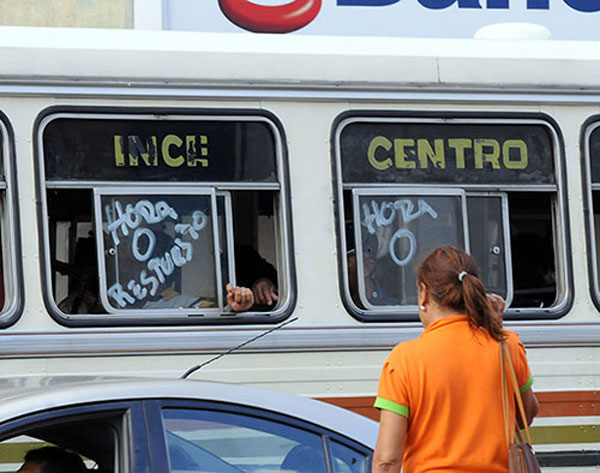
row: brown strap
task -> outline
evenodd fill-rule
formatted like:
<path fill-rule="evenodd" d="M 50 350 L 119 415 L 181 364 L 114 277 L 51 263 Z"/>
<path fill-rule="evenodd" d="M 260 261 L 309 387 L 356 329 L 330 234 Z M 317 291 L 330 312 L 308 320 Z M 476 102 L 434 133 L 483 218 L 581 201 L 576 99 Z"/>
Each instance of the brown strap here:
<path fill-rule="evenodd" d="M 509 350 L 507 345 L 505 342 L 501 342 L 501 350 L 503 350 L 509 368 L 509 372 L 511 376 L 511 384 L 512 384 L 515 397 L 518 408 L 526 434 L 527 441 L 531 445 L 532 443 L 524 408 L 515 372 Z M 518 437 L 521 441 L 523 440 L 520 432 L 518 428 L 516 429 Z"/>
<path fill-rule="evenodd" d="M 502 388 L 502 403 L 504 419 L 504 426 L 506 443 L 508 449 L 510 442 L 509 420 L 508 417 L 508 397 L 506 385 L 506 379 L 504 359 L 502 344 L 505 342 L 501 342 L 499 351 L 500 359 L 501 384 Z"/>

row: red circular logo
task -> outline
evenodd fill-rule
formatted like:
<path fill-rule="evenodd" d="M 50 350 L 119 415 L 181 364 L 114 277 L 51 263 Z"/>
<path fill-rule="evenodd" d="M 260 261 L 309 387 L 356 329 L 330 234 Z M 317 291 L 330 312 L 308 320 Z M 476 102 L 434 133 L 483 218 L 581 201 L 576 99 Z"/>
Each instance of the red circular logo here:
<path fill-rule="evenodd" d="M 274 33 L 285 33 L 294 31 L 307 25 L 314 20 L 321 8 L 322 0 L 294 0 L 287 4 L 275 6 L 259 5 L 247 0 L 219 0 L 219 6 L 230 21 L 244 29 L 255 32 Z"/>

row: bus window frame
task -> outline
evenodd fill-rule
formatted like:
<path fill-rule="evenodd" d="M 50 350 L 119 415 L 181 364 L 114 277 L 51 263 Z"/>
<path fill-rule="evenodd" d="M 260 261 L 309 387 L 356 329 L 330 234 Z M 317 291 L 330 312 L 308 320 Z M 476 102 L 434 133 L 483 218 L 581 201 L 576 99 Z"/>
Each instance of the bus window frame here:
<path fill-rule="evenodd" d="M 510 241 L 510 222 L 509 215 L 508 196 L 506 192 L 467 192 L 467 208 L 469 197 L 499 197 L 501 200 L 502 211 L 503 241 L 504 258 L 506 271 L 505 272 L 507 288 L 507 293 L 505 299 L 506 306 L 509 307 L 512 302 L 514 294 L 514 284 L 512 272 L 512 255 Z"/>
<path fill-rule="evenodd" d="M 24 298 L 24 286 L 21 263 L 22 259 L 21 231 L 19 217 L 18 191 L 16 175 L 16 159 L 15 136 L 10 120 L 4 113 L 0 111 L 0 133 L 2 137 L 2 145 L 4 178 L 0 183 L 0 192 L 4 192 L 4 198 L 0 210 L 0 220 L 2 263 L 2 271 L 3 279 L 1 283 L 4 287 L 4 306 L 0 314 L 0 328 L 6 328 L 18 321 L 23 312 Z"/>
<path fill-rule="evenodd" d="M 352 189 L 354 233 L 356 253 L 357 275 L 365 275 L 363 244 L 361 236 L 361 225 L 356 224 L 360 219 L 360 198 L 366 196 L 392 196 L 396 197 L 409 196 L 423 196 L 456 197 L 460 199 L 462 223 L 462 232 L 465 251 L 469 252 L 470 248 L 467 207 L 466 201 L 467 193 L 462 189 L 446 187 L 441 186 L 436 188 L 422 186 L 424 187 L 409 187 L 405 188 L 399 187 L 373 188 L 359 187 Z M 376 310 L 385 313 L 393 314 L 398 313 L 415 313 L 418 309 L 418 305 L 374 305 L 369 302 L 366 292 L 364 277 L 358 277 L 358 286 L 360 301 L 367 310 Z"/>
<path fill-rule="evenodd" d="M 104 238 L 96 237 L 96 245 L 98 261 L 99 293 L 104 309 L 111 315 L 133 315 L 138 313 L 144 315 L 156 315 L 169 317 L 178 313 L 207 316 L 211 315 L 219 317 L 224 310 L 223 298 L 224 290 L 222 286 L 223 274 L 219 256 L 221 252 L 216 193 L 213 188 L 201 187 L 190 189 L 171 187 L 139 187 L 135 189 L 118 187 L 105 187 L 93 189 L 94 207 L 93 206 L 96 235 L 101 235 L 103 231 L 103 220 L 101 204 L 102 196 L 132 196 L 141 195 L 174 196 L 178 197 L 185 196 L 209 196 L 211 203 L 211 213 L 213 240 L 213 253 L 215 268 L 215 277 L 217 308 L 182 308 L 160 309 L 145 308 L 129 309 L 119 309 L 114 307 L 108 299 L 107 279 Z M 233 253 L 232 233 L 225 238 L 229 245 L 226 249 L 230 258 Z M 232 213 L 224 216 L 229 222 L 232 218 Z"/>
<path fill-rule="evenodd" d="M 218 246 L 220 247 L 222 236 L 224 237 L 225 244 L 228 249 L 227 256 L 227 269 L 228 281 L 233 287 L 237 286 L 236 279 L 234 242 L 233 211 L 232 201 L 230 192 L 226 191 L 215 191 L 216 198 L 217 224 L 219 228 L 219 199 L 223 199 L 224 223 L 224 230 L 223 234 L 218 227 L 219 238 Z M 229 315 L 234 314 L 229 305 L 224 303 L 221 312 Z M 222 262 L 220 260 L 221 273 L 221 277 L 224 283 L 223 273 L 224 274 Z"/>
<path fill-rule="evenodd" d="M 583 199 L 584 217 L 586 229 L 586 236 L 588 271 L 588 275 L 590 282 L 590 295 L 593 303 L 597 310 L 600 311 L 600 268 L 598 268 L 598 258 L 600 255 L 600 249 L 595 242 L 598 236 L 595 229 L 593 195 L 594 190 L 600 191 L 600 182 L 594 184 L 592 180 L 590 139 L 593 132 L 600 128 L 600 115 L 594 115 L 586 120 L 582 125 L 580 138 L 581 152 L 581 166 L 583 193 Z"/>
<path fill-rule="evenodd" d="M 38 226 L 40 230 L 38 242 L 41 259 L 40 268 L 44 303 L 49 315 L 59 324 L 70 327 L 167 326 L 177 325 L 196 326 L 215 326 L 269 324 L 276 324 L 289 317 L 295 308 L 297 297 L 297 280 L 295 274 L 295 265 L 290 192 L 289 159 L 285 129 L 277 116 L 268 110 L 251 108 L 205 108 L 113 106 L 80 106 L 59 105 L 48 107 L 40 111 L 35 120 L 33 130 L 35 176 L 38 205 Z M 244 121 L 264 122 L 269 128 L 273 136 L 277 173 L 275 183 L 231 181 L 215 182 L 200 182 L 202 187 L 213 186 L 218 193 L 222 191 L 275 191 L 279 202 L 275 219 L 277 266 L 280 298 L 275 309 L 268 312 L 250 312 L 232 313 L 225 308 L 223 315 L 236 315 L 228 317 L 208 317 L 178 316 L 168 317 L 112 316 L 108 314 L 66 314 L 59 309 L 52 290 L 52 271 L 48 222 L 48 210 L 46 194 L 49 189 L 89 189 L 114 186 L 117 181 L 46 181 L 44 162 L 45 157 L 43 135 L 46 127 L 51 121 L 62 118 L 93 119 L 187 120 Z M 164 182 L 138 181 L 117 182 L 124 186 L 165 186 Z M 198 186 L 199 182 L 177 183 L 176 187 L 181 188 Z"/>
<path fill-rule="evenodd" d="M 341 134 L 346 125 L 356 122 L 391 123 L 407 123 L 460 124 L 537 125 L 545 127 L 551 137 L 556 184 L 539 184 L 535 185 L 503 184 L 456 185 L 470 192 L 506 191 L 551 192 L 553 197 L 552 213 L 553 243 L 556 250 L 555 255 L 557 302 L 550 307 L 510 307 L 504 311 L 504 320 L 545 320 L 558 319 L 567 314 L 573 304 L 574 290 L 572 269 L 568 196 L 566 173 L 565 146 L 560 126 L 551 116 L 543 113 L 517 112 L 503 112 L 435 111 L 354 109 L 342 112 L 333 121 L 331 131 L 331 155 L 333 183 L 335 198 L 334 206 L 337 232 L 338 266 L 341 300 L 348 313 L 359 322 L 415 322 L 419 320 L 418 313 L 390 315 L 379 311 L 370 311 L 357 307 L 352 301 L 349 291 L 348 270 L 346 258 L 341 256 L 347 254 L 345 228 L 344 191 L 353 189 L 353 184 L 344 182 L 342 177 L 341 154 Z M 386 187 L 399 185 L 395 183 L 371 183 L 372 187 Z M 369 185 L 364 183 L 355 183 L 356 187 Z M 404 184 L 408 187 L 416 184 Z"/>

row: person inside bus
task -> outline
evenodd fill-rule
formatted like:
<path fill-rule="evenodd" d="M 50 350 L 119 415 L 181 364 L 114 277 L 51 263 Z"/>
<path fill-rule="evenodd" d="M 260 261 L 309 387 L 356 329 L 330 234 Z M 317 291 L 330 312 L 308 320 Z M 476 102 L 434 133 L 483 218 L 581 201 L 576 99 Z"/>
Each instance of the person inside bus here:
<path fill-rule="evenodd" d="M 513 283 L 515 290 L 513 305 L 521 307 L 550 307 L 556 300 L 556 284 L 552 243 L 546 238 L 532 232 L 521 232 L 513 236 L 511 249 L 513 261 L 527 261 L 526 265 L 520 265 L 513 270 Z"/>
<path fill-rule="evenodd" d="M 16 473 L 87 473 L 87 469 L 81 457 L 75 453 L 63 449 L 58 447 L 48 446 L 30 450 L 24 456 L 24 463 Z"/>
<path fill-rule="evenodd" d="M 445 246 L 431 252 L 417 269 L 419 316 L 425 329 L 417 339 L 401 343 L 394 348 L 383 365 L 375 405 L 381 412 L 379 433 L 373 457 L 372 473 L 398 473 L 402 467 L 402 471 L 479 471 L 508 473 L 508 432 L 516 432 L 516 413 L 514 397 L 509 395 L 509 431 L 505 431 L 500 359 L 500 342 L 507 344 L 515 370 L 528 424 L 538 412 L 538 402 L 531 388 L 532 378 L 523 346 L 517 334 L 502 328 L 503 301 L 497 296 L 488 295 L 478 275 L 478 268 L 473 258 L 458 248 Z"/>
<path fill-rule="evenodd" d="M 232 312 L 253 311 L 267 311 L 272 309 L 278 301 L 277 280 L 277 270 L 250 245 L 235 245 L 235 254 L 237 285 L 226 284 L 226 298 Z M 58 305 L 63 313 L 104 313 L 105 311 L 98 296 L 98 276 L 96 258 L 96 241 L 92 233 L 88 237 L 78 239 L 75 250 L 75 264 L 67 264 L 55 259 L 53 266 L 55 270 L 70 277 L 70 292 Z M 212 303 L 196 296 L 179 294 L 171 284 L 146 303 L 145 307 L 155 309 L 185 307 L 209 307 Z M 163 244 L 165 250 L 171 244 L 169 236 L 164 235 L 163 239 L 159 239 L 159 245 Z M 171 275 L 170 282 L 175 281 L 178 272 Z"/>
<path fill-rule="evenodd" d="M 277 269 L 265 259 L 250 245 L 237 244 L 234 249 L 235 253 L 235 261 L 237 282 L 239 286 L 251 288 L 254 299 L 254 305 L 253 310 L 269 310 L 276 304 L 279 298 L 278 291 L 276 283 L 277 279 Z"/>
<path fill-rule="evenodd" d="M 381 283 L 381 278 L 377 276 L 384 270 L 383 258 L 379 256 L 379 239 L 377 235 L 367 233 L 363 243 L 363 273 L 365 290 L 365 294 L 370 304 L 381 306 L 398 304 L 397 298 L 390 296 Z M 348 243 L 353 246 L 347 252 L 347 256 L 348 279 L 350 294 L 353 301 L 359 308 L 364 308 L 359 292 L 358 271 L 356 249 L 355 251 L 353 240 Z"/>
<path fill-rule="evenodd" d="M 277 273 L 274 267 L 269 263 L 252 247 L 248 245 L 234 245 L 237 282 L 235 286 L 230 283 L 226 283 L 226 301 L 233 312 L 256 311 L 264 311 L 272 309 L 278 301 L 277 287 L 273 281 L 277 281 Z M 170 275 L 166 283 L 167 287 L 144 305 L 145 308 L 167 308 L 190 307 L 201 308 L 214 306 L 214 300 L 206 300 L 193 295 L 180 294 L 174 288 L 174 282 L 180 277 L 180 267 Z M 163 246 L 167 248 L 171 243 L 167 235 Z M 159 248 L 159 252 L 164 251 Z"/>
<path fill-rule="evenodd" d="M 55 259 L 52 261 L 53 270 L 64 276 L 68 276 L 68 296 L 58 303 L 58 307 L 62 312 L 70 314 L 88 313 L 90 314 L 103 313 L 104 311 L 98 297 L 98 275 L 96 259 L 96 242 L 93 232 L 89 232 L 88 236 L 78 238 L 75 245 L 74 252 L 73 264 L 68 263 Z"/>

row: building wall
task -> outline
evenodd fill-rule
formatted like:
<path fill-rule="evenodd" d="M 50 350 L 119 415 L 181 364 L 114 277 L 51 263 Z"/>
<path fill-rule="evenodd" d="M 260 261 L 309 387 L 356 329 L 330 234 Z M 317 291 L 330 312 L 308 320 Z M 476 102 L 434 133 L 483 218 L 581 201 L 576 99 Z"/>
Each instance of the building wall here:
<path fill-rule="evenodd" d="M 87 27 L 104 28 L 134 28 L 134 0 L 0 0 L 0 25 L 19 26 Z"/>

